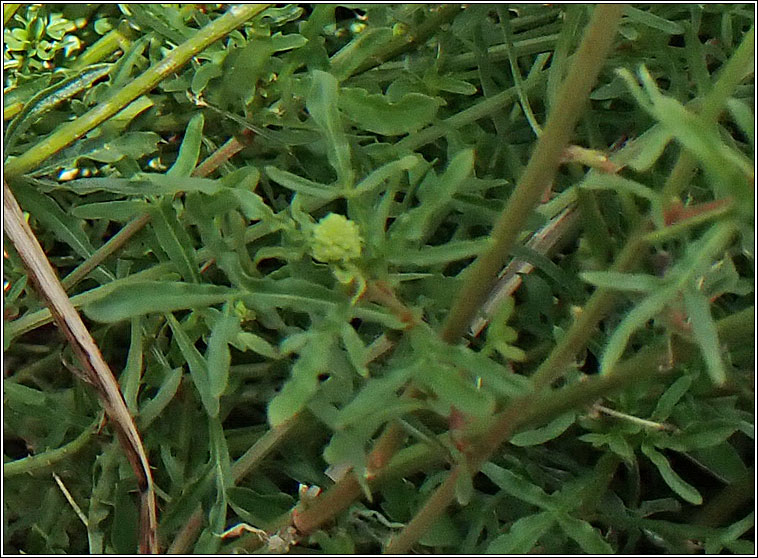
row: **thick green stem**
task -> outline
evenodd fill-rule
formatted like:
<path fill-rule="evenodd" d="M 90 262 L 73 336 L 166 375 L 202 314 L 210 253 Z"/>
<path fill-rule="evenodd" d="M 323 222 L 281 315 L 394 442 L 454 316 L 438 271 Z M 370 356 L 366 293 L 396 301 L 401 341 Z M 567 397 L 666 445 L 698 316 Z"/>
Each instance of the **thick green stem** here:
<path fill-rule="evenodd" d="M 92 45 L 78 57 L 73 67 L 75 69 L 83 69 L 90 65 L 103 61 L 114 52 L 120 48 L 125 52 L 131 43 L 131 31 L 129 26 L 125 21 L 121 25 L 113 29 Z"/>
<path fill-rule="evenodd" d="M 600 5 L 596 7 L 555 106 L 550 115 L 525 172 L 497 222 L 491 235 L 494 241 L 491 249 L 478 258 L 466 274 L 466 281 L 457 296 L 442 330 L 441 337 L 448 342 L 455 342 L 467 329 L 473 317 L 481 306 L 497 279 L 498 273 L 506 262 L 512 248 L 530 213 L 538 203 L 547 185 L 551 183 L 559 165 L 561 155 L 583 110 L 591 88 L 611 47 L 623 9 L 622 5 Z"/>
<path fill-rule="evenodd" d="M 15 13 L 22 4 L 3 4 L 3 16 L 4 22 L 2 23 L 6 26 Z"/>
<path fill-rule="evenodd" d="M 106 101 L 100 104 L 81 117 L 63 125 L 33 148 L 16 158 L 8 161 L 5 167 L 5 172 L 8 177 L 17 176 L 32 170 L 49 157 L 64 148 L 120 111 L 137 98 L 148 92 L 164 79 L 178 70 L 191 59 L 211 44 L 220 39 L 268 7 L 269 4 L 232 5 L 225 14 L 198 31 L 193 37 L 177 47 L 163 60 L 154 65 Z"/>

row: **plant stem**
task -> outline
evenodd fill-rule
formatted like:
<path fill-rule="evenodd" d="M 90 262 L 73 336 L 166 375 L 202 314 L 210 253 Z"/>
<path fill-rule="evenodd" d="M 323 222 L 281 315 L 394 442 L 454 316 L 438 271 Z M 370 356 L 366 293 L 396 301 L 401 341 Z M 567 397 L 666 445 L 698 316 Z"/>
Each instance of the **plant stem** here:
<path fill-rule="evenodd" d="M 236 460 L 232 467 L 232 477 L 235 485 L 246 475 L 251 473 L 261 465 L 264 459 L 284 441 L 301 420 L 302 413 L 275 428 L 269 430 L 260 438 L 240 457 Z M 198 505 L 175 538 L 167 551 L 168 554 L 186 554 L 190 546 L 196 538 L 198 533 L 204 524 L 204 520 L 202 507 Z"/>
<path fill-rule="evenodd" d="M 398 536 L 392 539 L 384 552 L 390 554 L 404 554 L 436 520 L 453 500 L 455 496 L 455 481 L 460 474 L 475 474 L 497 449 L 521 429 L 542 424 L 571 409 L 577 409 L 629 386 L 671 372 L 669 350 L 664 341 L 642 350 L 618 365 L 608 374 L 595 376 L 556 390 L 545 388 L 534 394 L 516 399 L 503 411 L 496 416 L 493 425 L 468 456 L 466 470 L 459 464 L 432 496 L 427 500 L 422 509 Z M 723 342 L 743 342 L 753 334 L 755 325 L 753 319 L 754 307 L 750 307 L 717 322 L 718 333 Z M 675 361 L 685 361 L 692 353 L 691 346 L 680 349 L 675 356 Z"/>
<path fill-rule="evenodd" d="M 201 29 L 192 37 L 177 47 L 164 59 L 151 67 L 134 80 L 126 85 L 112 97 L 76 119 L 59 127 L 56 131 L 20 156 L 7 162 L 5 172 L 8 177 L 17 176 L 33 170 L 42 162 L 114 115 L 140 96 L 148 92 L 164 79 L 178 70 L 191 59 L 207 47 L 267 8 L 269 4 L 232 5 L 226 13 Z"/>
<path fill-rule="evenodd" d="M 410 134 L 405 138 L 397 143 L 394 151 L 399 154 L 414 150 L 422 146 L 432 142 L 445 135 L 452 129 L 457 129 L 483 118 L 487 117 L 501 110 L 516 100 L 519 94 L 518 88 L 514 86 L 488 98 L 444 120 L 440 124 L 428 127 L 418 132 Z M 547 78 L 548 71 L 542 71 L 526 79 L 522 84 L 522 91 L 527 92 L 544 82 Z"/>
<path fill-rule="evenodd" d="M 119 48 L 126 51 L 131 44 L 131 31 L 127 23 L 123 22 L 122 24 L 108 32 L 79 56 L 73 66 L 73 69 L 83 69 L 90 65 L 101 61 L 105 59 Z"/>
<path fill-rule="evenodd" d="M 80 281 L 86 277 L 92 270 L 101 264 L 104 260 L 122 247 L 130 238 L 144 227 L 150 220 L 150 215 L 146 213 L 134 219 L 125 226 L 116 234 L 100 247 L 86 260 L 65 277 L 61 282 L 65 290 L 69 290 Z"/>
<path fill-rule="evenodd" d="M 232 475 L 235 484 L 237 483 L 248 474 L 256 469 L 267 456 L 278 447 L 281 442 L 294 430 L 304 414 L 300 413 L 282 424 L 274 428 L 269 430 L 260 438 L 241 456 L 236 460 L 232 467 Z"/>
<path fill-rule="evenodd" d="M 184 525 L 172 543 L 166 551 L 166 554 L 187 554 L 191 544 L 195 539 L 199 530 L 201 529 L 204 523 L 204 519 L 202 511 L 202 507 L 199 504 L 196 509 Z"/>
<path fill-rule="evenodd" d="M 68 457 L 85 447 L 92 438 L 103 418 L 99 417 L 76 438 L 70 442 L 56 449 L 9 462 L 3 464 L 3 477 L 6 478 L 22 474 L 31 474 L 43 470 Z"/>
<path fill-rule="evenodd" d="M 658 363 L 666 358 L 665 348 L 660 345 L 653 349 L 646 350 L 642 360 L 639 356 L 630 359 L 632 366 L 627 361 L 617 366 L 613 373 L 588 379 L 557 390 L 545 389 L 535 394 L 519 398 L 511 403 L 503 412 L 496 416 L 494 425 L 469 455 L 466 467 L 458 465 L 437 489 L 403 531 L 393 538 L 385 550 L 386 554 L 402 554 L 408 551 L 454 500 L 457 477 L 462 474 L 475 474 L 500 445 L 528 425 L 542 423 L 568 410 L 581 407 L 622 388 L 659 373 Z"/>
<path fill-rule="evenodd" d="M 75 371 L 81 378 L 94 386 L 102 406 L 129 462 L 136 478 L 141 500 L 139 549 L 143 552 L 157 552 L 157 516 L 151 468 L 141 438 L 111 369 L 105 361 L 99 348 L 69 300 L 39 242 L 24 218 L 21 209 L 6 182 L 3 183 L 3 228 L 19 254 L 30 280 L 49 308 L 59 328 L 65 336 L 82 369 Z"/>
<path fill-rule="evenodd" d="M 204 160 L 195 170 L 192 174 L 192 176 L 204 177 L 208 176 L 212 173 L 233 156 L 246 146 L 233 136 L 224 145 L 219 148 L 211 155 Z"/>
<path fill-rule="evenodd" d="M 734 88 L 754 72 L 755 25 L 752 25 L 739 46 L 720 72 L 713 86 L 705 96 L 700 113 L 705 119 L 714 120 L 720 115 L 728 98 L 733 94 Z"/>
<path fill-rule="evenodd" d="M 435 522 L 455 497 L 455 488 L 459 476 L 469 474 L 465 468 L 459 465 L 454 469 L 426 502 L 422 508 L 399 534 L 392 537 L 383 552 L 385 554 L 405 554 L 423 535 Z"/>
<path fill-rule="evenodd" d="M 118 250 L 133 236 L 148 224 L 151 218 L 148 212 L 131 221 L 103 245 L 99 248 L 86 260 L 63 279 L 62 284 L 67 291 L 89 274 L 94 268 L 98 266 L 108 257 Z M 216 170 L 221 165 L 245 146 L 233 137 L 207 158 L 193 171 L 192 176 L 203 177 L 207 176 Z"/>
<path fill-rule="evenodd" d="M 610 309 L 616 300 L 617 293 L 605 288 L 599 288 L 593 293 L 580 315 L 532 377 L 533 384 L 536 389 L 549 384 L 560 376 L 572 357 L 584 347 L 594 333 L 596 325 Z M 752 55 L 754 43 L 754 36 L 751 32 L 745 39 L 722 71 L 716 83 L 700 104 L 703 114 L 714 120 L 723 109 L 724 103 L 735 87 L 743 78 L 748 68 L 748 62 L 752 68 Z M 611 268 L 614 271 L 628 271 L 639 261 L 648 238 L 655 239 L 655 235 L 646 231 L 647 223 L 642 223 L 632 234 Z M 662 197 L 667 203 L 687 185 L 696 167 L 695 158 L 687 151 L 681 153 L 662 190 Z"/>
<path fill-rule="evenodd" d="M 443 4 L 439 8 L 436 14 L 432 15 L 417 28 L 413 34 L 402 35 L 390 43 L 380 52 L 375 56 L 367 60 L 354 71 L 352 75 L 365 71 L 369 69 L 421 45 L 439 30 L 442 25 L 451 21 L 462 10 L 460 5 Z"/>
<path fill-rule="evenodd" d="M 7 25 L 15 13 L 22 4 L 8 3 L 3 5 L 3 26 Z"/>
<path fill-rule="evenodd" d="M 529 212 L 525 207 L 524 200 L 530 209 L 535 206 L 541 197 L 546 179 L 539 165 L 548 163 L 551 159 L 554 167 L 550 173 L 549 181 L 557 169 L 560 157 L 579 114 L 581 103 L 585 100 L 613 37 L 598 37 L 604 30 L 596 20 L 602 20 L 605 14 L 614 15 L 616 23 L 621 16 L 621 7 L 600 6 L 590 27 L 594 32 L 585 34 L 585 41 L 574 59 L 573 69 L 558 105 L 559 115 L 549 118 L 542 138 L 522 181 L 521 188 L 514 193 L 496 228 L 507 228 L 512 237 L 507 243 L 494 247 L 504 256 L 496 255 L 501 262 L 493 267 L 492 277 L 495 281 L 499 271 Z M 308 532 L 348 506 L 361 493 L 357 482 L 351 475 L 347 475 L 319 499 L 319 507 L 323 512 L 310 514 L 304 517 L 302 512 L 293 517 L 293 523 L 302 532 Z M 450 126 L 459 127 L 488 115 L 517 98 L 516 88 L 511 88 L 447 120 L 444 126 L 434 127 L 407 139 L 404 149 L 412 149 L 442 136 Z M 452 311 L 446 323 L 449 327 L 456 327 L 460 331 L 444 340 L 453 341 L 463 332 L 488 293 L 486 286 L 481 292 L 481 297 L 465 311 L 470 313 L 468 318 L 456 325 Z M 519 221 L 515 226 L 507 227 L 506 217 L 514 212 Z M 461 292 L 457 301 L 467 304 L 467 293 Z M 379 444 L 393 433 L 391 427 L 380 439 Z M 585 91 L 579 101 L 573 98 L 577 91 Z M 545 72 L 531 78 L 536 82 L 545 77 Z M 520 190 L 522 203 L 513 203 Z M 593 78 L 586 81 L 588 66 Z M 503 239 L 503 234 L 492 234 L 496 238 Z M 603 49 L 602 56 L 598 56 L 598 49 Z M 576 74 L 581 74 L 581 79 L 575 77 L 570 81 Z M 528 87 L 532 79 L 523 84 Z M 601 22 L 604 27 L 609 22 Z"/>
<path fill-rule="evenodd" d="M 319 497 L 318 505 L 292 514 L 292 523 L 300 533 L 307 534 L 312 532 L 339 513 L 349 507 L 362 493 L 361 487 L 352 472 L 348 472 L 336 483 L 332 487 Z M 387 464 L 400 446 L 403 436 L 403 428 L 396 422 L 392 422 L 383 433 L 367 459 L 370 467 L 368 481 L 371 482 L 387 473 Z"/>
<path fill-rule="evenodd" d="M 548 385 L 558 378 L 574 356 L 590 339 L 595 333 L 595 326 L 607 313 L 615 302 L 617 293 L 609 289 L 598 288 L 592 295 L 574 323 L 565 333 L 546 359 L 542 363 L 532 376 L 532 383 L 535 389 L 540 389 Z M 615 271 L 626 271 L 639 259 L 644 245 L 639 235 L 633 235 L 622 250 L 611 269 Z"/>
<path fill-rule="evenodd" d="M 598 5 L 595 10 L 562 88 L 533 154 L 523 175 L 496 224 L 492 233 L 493 247 L 477 259 L 466 273 L 466 280 L 454 302 L 443 327 L 441 337 L 448 342 L 454 342 L 467 330 L 472 319 L 490 291 L 530 213 L 540 200 L 546 185 L 551 183 L 559 165 L 561 155 L 582 112 L 591 88 L 611 47 L 615 34 L 615 30 L 623 11 L 623 5 Z"/>

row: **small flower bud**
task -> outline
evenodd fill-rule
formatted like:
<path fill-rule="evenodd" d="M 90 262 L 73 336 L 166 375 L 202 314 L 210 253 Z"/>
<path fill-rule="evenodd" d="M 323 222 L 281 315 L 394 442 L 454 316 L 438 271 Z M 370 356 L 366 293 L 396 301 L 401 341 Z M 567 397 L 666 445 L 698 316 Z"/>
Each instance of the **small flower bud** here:
<path fill-rule="evenodd" d="M 345 262 L 360 257 L 363 241 L 357 224 L 338 214 L 330 213 L 325 217 L 313 228 L 311 244 L 312 254 L 316 260 L 324 262 Z"/>

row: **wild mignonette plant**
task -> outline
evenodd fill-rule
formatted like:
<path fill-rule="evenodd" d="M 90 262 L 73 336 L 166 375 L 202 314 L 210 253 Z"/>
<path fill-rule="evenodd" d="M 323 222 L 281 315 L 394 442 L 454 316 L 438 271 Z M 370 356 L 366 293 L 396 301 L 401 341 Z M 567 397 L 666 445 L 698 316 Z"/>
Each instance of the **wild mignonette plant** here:
<path fill-rule="evenodd" d="M 4 551 L 31 553 L 236 552 L 303 553 L 753 553 L 754 401 L 754 10 L 746 4 L 595 5 L 225 5 L 219 4 L 27 5 L 4 5 L 4 216 L 7 238 L 4 257 Z"/>

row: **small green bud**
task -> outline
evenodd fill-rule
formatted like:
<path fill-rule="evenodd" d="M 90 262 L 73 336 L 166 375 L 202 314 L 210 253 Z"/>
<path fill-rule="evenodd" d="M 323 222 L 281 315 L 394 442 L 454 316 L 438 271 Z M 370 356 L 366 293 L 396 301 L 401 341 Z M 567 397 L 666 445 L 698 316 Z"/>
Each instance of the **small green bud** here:
<path fill-rule="evenodd" d="M 345 262 L 360 257 L 363 241 L 357 224 L 338 214 L 330 213 L 319 221 L 317 225 L 313 228 L 311 244 L 312 254 L 316 260 L 324 262 Z"/>

